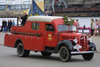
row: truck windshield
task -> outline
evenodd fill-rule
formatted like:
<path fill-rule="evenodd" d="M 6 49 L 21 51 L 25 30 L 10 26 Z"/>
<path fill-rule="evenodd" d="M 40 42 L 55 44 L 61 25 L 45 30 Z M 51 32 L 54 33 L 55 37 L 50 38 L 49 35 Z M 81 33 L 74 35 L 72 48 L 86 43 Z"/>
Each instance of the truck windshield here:
<path fill-rule="evenodd" d="M 76 25 L 70 25 L 70 27 L 69 25 L 70 31 L 77 31 Z"/>
<path fill-rule="evenodd" d="M 59 32 L 64 31 L 77 31 L 77 29 L 76 25 L 58 25 L 58 30 Z"/>
<path fill-rule="evenodd" d="M 68 31 L 68 25 L 58 25 L 58 29 L 59 33 L 61 31 Z"/>

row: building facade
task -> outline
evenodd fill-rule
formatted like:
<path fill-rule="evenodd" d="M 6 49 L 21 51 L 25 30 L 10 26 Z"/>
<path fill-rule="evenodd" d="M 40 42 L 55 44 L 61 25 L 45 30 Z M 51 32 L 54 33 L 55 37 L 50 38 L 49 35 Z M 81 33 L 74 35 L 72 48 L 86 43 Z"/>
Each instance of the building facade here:
<path fill-rule="evenodd" d="M 76 7 L 100 7 L 100 0 L 64 0 L 69 8 Z M 56 1 L 62 2 L 61 1 L 63 0 L 54 0 Z M 45 4 L 46 4 L 48 0 L 45 0 Z M 53 1 L 53 0 L 52 0 L 52 1 Z"/>
<path fill-rule="evenodd" d="M 94 18 L 94 16 L 99 17 L 100 15 L 100 0 L 48 0 L 44 0 L 44 5 L 46 8 L 45 9 L 52 9 L 53 10 L 54 8 L 54 13 L 55 11 L 54 15 L 59 16 L 63 16 L 67 15 L 73 17 L 80 17 L 78 16 L 82 17 L 80 16 L 85 17 L 89 17 L 93 16 Z M 12 3 L 16 2 L 20 2 L 21 4 L 9 4 L 7 8 L 8 11 L 4 11 L 7 5 L 8 4 L 0 4 L 0 15 L 1 13 L 0 17 L 9 17 L 7 16 L 11 17 L 9 16 L 15 17 L 20 16 L 24 9 L 25 10 L 29 9 L 30 6 L 31 8 L 31 4 L 25 4 L 27 3 L 22 4 L 24 2 L 30 3 L 28 2 L 30 1 L 31 3 L 31 0 L 23 0 L 25 1 L 21 0 L 16 0 L 13 2 Z M 7 0 L 0 0 L 0 2 L 4 2 Z M 47 4 L 47 8 L 46 5 L 46 4 Z M 48 1 L 50 1 L 49 3 Z M 48 2 L 48 5 L 47 3 Z"/>

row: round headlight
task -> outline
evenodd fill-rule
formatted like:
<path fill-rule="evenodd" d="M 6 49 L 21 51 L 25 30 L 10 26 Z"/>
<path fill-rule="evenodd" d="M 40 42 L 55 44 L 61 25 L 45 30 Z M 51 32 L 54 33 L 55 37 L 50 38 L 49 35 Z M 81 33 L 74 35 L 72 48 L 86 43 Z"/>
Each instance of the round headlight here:
<path fill-rule="evenodd" d="M 73 40 L 76 44 L 78 42 L 77 38 L 76 38 Z"/>
<path fill-rule="evenodd" d="M 92 38 L 88 38 L 89 41 L 92 42 L 93 42 Z"/>

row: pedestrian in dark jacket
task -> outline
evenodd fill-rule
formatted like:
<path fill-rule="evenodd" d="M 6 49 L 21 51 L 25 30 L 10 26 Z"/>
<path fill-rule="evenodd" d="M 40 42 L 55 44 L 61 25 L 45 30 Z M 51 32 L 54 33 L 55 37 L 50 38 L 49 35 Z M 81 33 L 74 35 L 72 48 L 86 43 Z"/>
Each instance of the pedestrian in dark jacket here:
<path fill-rule="evenodd" d="M 1 31 L 1 33 L 4 26 L 4 20 L 2 20 L 2 24 Z"/>
<path fill-rule="evenodd" d="M 7 32 L 8 30 L 11 31 L 12 21 L 10 20 L 8 20 L 8 23 Z"/>
<path fill-rule="evenodd" d="M 18 17 L 22 19 L 21 25 L 24 26 L 26 22 L 27 18 L 27 15 L 25 10 L 23 13 L 23 14 L 25 16 L 21 17 L 20 16 Z"/>
<path fill-rule="evenodd" d="M 50 12 L 49 16 L 53 16 L 53 13 L 51 9 Z"/>
<path fill-rule="evenodd" d="M 49 16 L 48 10 L 46 8 L 45 10 L 46 16 Z"/>
<path fill-rule="evenodd" d="M 6 27 L 7 27 L 7 23 L 6 20 L 2 20 L 2 24 L 1 31 L 2 33 L 3 28 Z"/>

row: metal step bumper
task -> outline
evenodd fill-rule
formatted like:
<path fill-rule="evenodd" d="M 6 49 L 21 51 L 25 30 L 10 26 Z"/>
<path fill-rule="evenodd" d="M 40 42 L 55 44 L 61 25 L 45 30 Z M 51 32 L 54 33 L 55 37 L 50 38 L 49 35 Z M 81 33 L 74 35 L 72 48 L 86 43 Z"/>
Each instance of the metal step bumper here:
<path fill-rule="evenodd" d="M 98 51 L 75 51 L 70 53 L 73 55 L 77 55 L 86 54 L 92 53 L 96 53 Z"/>

